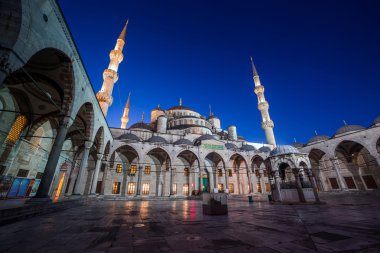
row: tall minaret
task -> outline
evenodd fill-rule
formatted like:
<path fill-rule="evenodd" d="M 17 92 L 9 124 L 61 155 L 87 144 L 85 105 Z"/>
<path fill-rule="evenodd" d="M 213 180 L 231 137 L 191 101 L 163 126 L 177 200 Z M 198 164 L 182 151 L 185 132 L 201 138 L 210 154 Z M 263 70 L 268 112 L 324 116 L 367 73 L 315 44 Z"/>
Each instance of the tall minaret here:
<path fill-rule="evenodd" d="M 116 43 L 114 50 L 111 51 L 109 56 L 110 58 L 110 62 L 108 68 L 104 70 L 103 75 L 103 82 L 101 90 L 97 94 L 96 96 L 98 100 L 103 113 L 106 118 L 109 106 L 111 106 L 113 101 L 112 93 L 114 85 L 118 79 L 118 75 L 117 71 L 119 66 L 123 59 L 122 51 L 125 43 L 125 39 L 128 23 L 128 19 Z"/>
<path fill-rule="evenodd" d="M 124 107 L 124 112 L 122 117 L 121 120 L 122 124 L 121 122 L 121 127 L 122 129 L 126 129 L 127 123 L 128 125 L 129 118 L 130 102 L 130 97 L 131 93 L 129 93 L 125 108 Z"/>
<path fill-rule="evenodd" d="M 251 58 L 252 70 L 253 74 L 253 78 L 255 85 L 254 91 L 258 98 L 258 110 L 260 111 L 262 118 L 262 123 L 261 125 L 264 131 L 266 137 L 267 143 L 276 146 L 276 143 L 273 130 L 274 126 L 273 122 L 270 118 L 268 108 L 269 110 L 269 105 L 267 101 L 265 100 L 264 91 L 264 86 L 262 86 L 260 81 L 259 76 L 255 67 L 252 57 Z"/>

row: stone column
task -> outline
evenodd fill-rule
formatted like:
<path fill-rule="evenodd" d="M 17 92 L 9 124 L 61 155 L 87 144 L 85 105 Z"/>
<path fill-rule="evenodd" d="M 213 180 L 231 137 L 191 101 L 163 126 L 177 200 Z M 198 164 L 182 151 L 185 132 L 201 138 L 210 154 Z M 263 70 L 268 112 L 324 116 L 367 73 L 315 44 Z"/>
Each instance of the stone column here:
<path fill-rule="evenodd" d="M 293 169 L 293 173 L 296 179 L 296 184 L 299 197 L 300 202 L 306 202 L 303 191 L 300 177 L 301 175 L 299 173 L 299 169 Z"/>
<path fill-rule="evenodd" d="M 170 167 L 170 180 L 169 185 L 170 183 L 169 188 L 169 196 L 172 196 L 173 194 L 173 168 Z"/>
<path fill-rule="evenodd" d="M 59 158 L 66 136 L 68 129 L 72 122 L 72 119 L 66 116 L 60 123 L 52 148 L 50 152 L 46 166 L 36 195 L 33 199 L 43 199 L 47 201 L 50 201 L 49 193 L 55 172 L 56 171 Z M 33 200 L 30 201 L 33 202 Z"/>
<path fill-rule="evenodd" d="M 337 175 L 338 179 L 341 189 L 342 190 L 346 191 L 347 189 L 347 187 L 339 171 L 338 166 L 336 163 L 337 157 L 333 157 L 335 158 L 330 158 L 330 160 Z"/>
<path fill-rule="evenodd" d="M 240 166 L 236 165 L 236 169 L 237 181 L 238 193 L 240 196 L 241 192 L 240 177 Z"/>
<path fill-rule="evenodd" d="M 312 169 L 308 169 L 306 172 L 309 180 L 312 186 L 313 191 L 316 202 L 320 202 L 320 201 L 317 188 L 316 181 L 314 176 L 311 170 Z"/>
<path fill-rule="evenodd" d="M 94 173 L 92 184 L 91 190 L 90 193 L 92 195 L 96 194 L 96 190 L 98 179 L 100 169 L 102 162 L 103 154 L 97 154 L 97 159 L 95 168 Z"/>
<path fill-rule="evenodd" d="M 138 166 L 138 176 L 137 181 L 136 192 L 136 196 L 140 196 L 141 195 L 141 191 L 142 175 L 142 166 Z"/>
<path fill-rule="evenodd" d="M 253 189 L 251 179 L 251 173 L 249 169 L 248 169 L 247 173 L 248 181 L 248 186 L 249 190 L 248 194 L 253 193 Z"/>
<path fill-rule="evenodd" d="M 278 196 L 279 200 L 277 200 L 281 202 L 282 200 L 281 188 L 280 183 L 279 171 L 277 170 L 278 171 L 274 171 L 274 175 L 275 187 L 275 191 L 277 191 Z"/>
<path fill-rule="evenodd" d="M 109 162 L 105 162 L 104 164 L 105 164 L 103 173 L 102 182 L 101 189 L 101 193 L 99 194 L 104 195 L 104 191 L 107 178 L 107 174 L 109 170 Z"/>
<path fill-rule="evenodd" d="M 76 184 L 75 186 L 73 195 L 81 195 L 83 190 L 83 183 L 85 170 L 87 169 L 88 159 L 90 151 L 90 149 L 92 146 L 92 142 L 90 141 L 86 141 L 84 145 L 85 147 L 83 152 L 82 159 L 78 173 Z"/>
<path fill-rule="evenodd" d="M 203 184 L 203 169 L 201 168 L 199 168 L 200 178 L 200 194 L 204 193 L 203 192 L 204 185 Z"/>
<path fill-rule="evenodd" d="M 130 170 L 131 165 L 128 166 L 130 166 L 128 170 L 127 167 L 127 166 L 123 161 L 122 165 L 123 169 L 122 174 L 123 175 L 121 185 L 121 193 L 120 193 L 122 197 L 125 197 L 126 194 L 127 184 L 128 171 Z"/>
<path fill-rule="evenodd" d="M 228 169 L 225 169 L 225 182 L 226 186 L 225 184 L 225 189 L 228 189 L 229 185 L 229 182 Z"/>

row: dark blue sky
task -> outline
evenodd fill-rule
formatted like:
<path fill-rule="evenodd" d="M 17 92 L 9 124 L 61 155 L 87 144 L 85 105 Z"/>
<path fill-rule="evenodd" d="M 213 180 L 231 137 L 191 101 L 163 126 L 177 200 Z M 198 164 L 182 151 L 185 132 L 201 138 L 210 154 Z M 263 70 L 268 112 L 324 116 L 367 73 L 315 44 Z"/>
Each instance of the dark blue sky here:
<path fill-rule="evenodd" d="M 113 91 L 114 101 L 107 117 L 110 126 L 120 127 L 120 119 L 128 92 L 132 92 L 129 125 L 139 120 L 144 110 L 147 122 L 150 118 L 150 110 L 160 104 L 162 108 L 168 108 L 179 103 L 180 96 L 185 106 L 191 107 L 204 115 L 208 115 L 208 104 L 212 105 L 213 111 L 221 120 L 223 129 L 232 124 L 236 124 L 238 133 L 250 141 L 266 142 L 260 123 L 261 119 L 257 106 L 257 98 L 253 91 L 253 85 L 249 56 L 253 56 L 262 83 L 265 87 L 265 95 L 270 105 L 270 114 L 275 123 L 275 133 L 278 144 L 292 143 L 294 137 L 301 142 L 305 142 L 314 135 L 314 129 L 320 134 L 333 135 L 336 129 L 343 125 L 342 119 L 349 124 L 371 125 L 375 117 L 379 116 L 380 27 L 380 1 L 335 1 L 331 0 L 325 1 L 195 1 L 191 0 L 171 1 L 141 0 L 137 1 L 109 1 L 59 1 L 82 57 L 95 91 L 100 89 L 102 82 L 102 73 L 109 63 L 108 53 L 113 47 L 126 19 L 130 19 L 124 51 L 124 59 L 119 68 L 119 79 Z"/>

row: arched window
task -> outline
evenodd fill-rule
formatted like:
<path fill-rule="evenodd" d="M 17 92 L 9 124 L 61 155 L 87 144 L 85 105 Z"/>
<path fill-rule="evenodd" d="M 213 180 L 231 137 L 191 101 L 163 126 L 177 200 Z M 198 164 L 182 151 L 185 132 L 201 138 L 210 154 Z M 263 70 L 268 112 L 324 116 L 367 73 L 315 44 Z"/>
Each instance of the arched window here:
<path fill-rule="evenodd" d="M 19 115 L 16 119 L 12 126 L 12 127 L 6 139 L 8 143 L 15 144 L 20 137 L 20 136 L 22 132 L 25 128 L 27 124 L 27 119 L 25 115 Z"/>

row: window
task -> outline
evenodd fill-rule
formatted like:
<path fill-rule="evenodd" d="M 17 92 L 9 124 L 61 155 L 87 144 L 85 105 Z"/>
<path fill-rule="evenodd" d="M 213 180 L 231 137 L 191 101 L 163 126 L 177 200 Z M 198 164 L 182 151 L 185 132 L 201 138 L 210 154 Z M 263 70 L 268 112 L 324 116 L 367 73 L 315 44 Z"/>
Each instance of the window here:
<path fill-rule="evenodd" d="M 263 170 L 264 174 L 264 177 L 267 177 L 268 175 L 267 170 L 265 169 Z"/>
<path fill-rule="evenodd" d="M 224 192 L 224 185 L 220 183 L 218 185 L 218 191 L 220 192 Z"/>
<path fill-rule="evenodd" d="M 145 166 L 144 170 L 144 174 L 150 175 L 151 171 L 151 167 L 149 166 Z"/>
<path fill-rule="evenodd" d="M 105 168 L 106 164 L 102 163 L 101 166 L 100 171 L 103 172 L 105 171 Z"/>
<path fill-rule="evenodd" d="M 172 194 L 177 194 L 177 184 L 174 183 L 172 186 Z"/>
<path fill-rule="evenodd" d="M 134 182 L 129 182 L 128 185 L 128 195 L 131 195 L 135 194 L 136 188 L 136 183 Z"/>
<path fill-rule="evenodd" d="M 17 177 L 27 177 L 29 172 L 29 170 L 19 169 L 17 175 Z"/>
<path fill-rule="evenodd" d="M 258 168 L 255 172 L 256 176 L 259 177 L 260 175 Z"/>
<path fill-rule="evenodd" d="M 16 142 L 19 138 L 22 132 L 27 124 L 27 119 L 25 115 L 18 115 L 12 126 L 6 139 L 8 143 L 15 144 Z"/>
<path fill-rule="evenodd" d="M 142 194 L 145 195 L 149 195 L 150 185 L 149 183 L 144 183 L 142 187 Z"/>
<path fill-rule="evenodd" d="M 336 178 L 329 178 L 329 179 L 332 189 L 339 189 L 339 186 L 337 182 Z"/>
<path fill-rule="evenodd" d="M 257 184 L 257 190 L 258 192 L 262 193 L 261 183 L 259 181 Z"/>
<path fill-rule="evenodd" d="M 112 188 L 112 194 L 120 194 L 120 182 L 114 182 Z"/>
<path fill-rule="evenodd" d="M 183 187 L 182 192 L 183 190 L 183 195 L 184 195 L 188 196 L 189 194 L 189 184 L 184 184 Z"/>
<path fill-rule="evenodd" d="M 117 164 L 116 167 L 116 172 L 118 173 L 122 173 L 123 169 L 123 168 L 122 164 Z"/>
<path fill-rule="evenodd" d="M 344 177 L 346 184 L 349 190 L 350 189 L 356 189 L 356 186 L 352 177 Z"/>
<path fill-rule="evenodd" d="M 266 192 L 270 192 L 270 189 L 271 191 L 270 183 L 265 183 Z"/>
<path fill-rule="evenodd" d="M 229 193 L 234 193 L 234 184 L 233 183 L 229 183 L 228 187 Z"/>
<path fill-rule="evenodd" d="M 189 168 L 185 168 L 184 171 L 184 176 L 188 177 L 189 175 Z"/>
<path fill-rule="evenodd" d="M 228 169 L 228 177 L 232 177 L 232 170 L 230 169 Z"/>
<path fill-rule="evenodd" d="M 135 165 L 131 165 L 130 168 L 130 175 L 135 175 L 137 171 L 137 166 Z"/>
<path fill-rule="evenodd" d="M 217 172 L 218 177 L 222 177 L 223 175 L 222 169 L 218 169 Z"/>
<path fill-rule="evenodd" d="M 376 189 L 378 188 L 376 183 L 372 175 L 366 175 L 362 176 L 362 177 L 368 189 Z"/>

